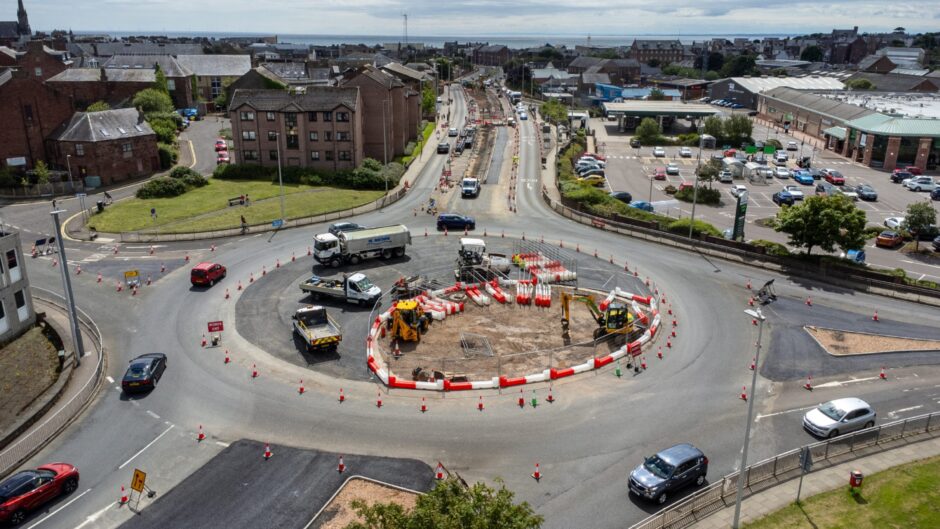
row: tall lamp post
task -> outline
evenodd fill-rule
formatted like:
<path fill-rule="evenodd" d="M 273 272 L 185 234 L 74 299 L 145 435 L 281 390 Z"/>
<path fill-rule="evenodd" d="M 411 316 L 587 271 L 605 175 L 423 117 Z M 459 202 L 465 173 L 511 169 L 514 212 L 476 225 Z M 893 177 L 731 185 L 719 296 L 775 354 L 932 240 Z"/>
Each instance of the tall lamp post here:
<path fill-rule="evenodd" d="M 280 215 L 282 223 L 285 219 L 285 198 L 283 184 L 281 164 L 279 141 L 280 132 L 276 132 L 276 141 L 277 163 L 278 175 L 280 191 Z"/>
<path fill-rule="evenodd" d="M 748 410 L 746 418 L 746 424 L 741 464 L 739 472 L 732 529 L 738 529 L 739 523 L 741 502 L 743 498 L 749 443 L 750 431 L 752 419 L 754 403 L 756 399 L 756 393 L 755 388 L 761 348 L 762 331 L 765 319 L 759 307 L 757 308 L 744 310 L 744 313 L 759 322 L 758 337 L 756 344 L 756 349 L 754 362 L 755 368 L 752 372 L 751 397 L 748 401 Z"/>
<path fill-rule="evenodd" d="M 59 218 L 59 214 L 66 211 L 55 209 L 51 213 L 55 227 L 56 239 L 60 258 L 63 265 L 59 267 L 62 278 L 63 286 L 68 307 L 71 332 L 75 350 L 74 352 L 76 366 L 80 365 L 80 361 L 81 357 L 84 353 L 84 349 L 71 283 L 63 239 L 61 231 L 61 224 Z"/>
<path fill-rule="evenodd" d="M 70 166 L 70 161 L 71 155 L 67 153 L 66 157 L 68 173 L 68 176 L 70 191 L 74 191 L 74 188 L 72 178 L 72 174 Z"/>
<path fill-rule="evenodd" d="M 704 127 L 699 125 L 698 130 L 700 139 L 699 142 L 699 148 L 695 172 L 695 176 L 693 184 L 693 200 L 689 232 L 689 238 L 691 239 L 693 235 L 695 211 L 697 200 L 697 195 L 699 174 L 701 166 L 701 157 L 703 146 L 703 139 Z"/>

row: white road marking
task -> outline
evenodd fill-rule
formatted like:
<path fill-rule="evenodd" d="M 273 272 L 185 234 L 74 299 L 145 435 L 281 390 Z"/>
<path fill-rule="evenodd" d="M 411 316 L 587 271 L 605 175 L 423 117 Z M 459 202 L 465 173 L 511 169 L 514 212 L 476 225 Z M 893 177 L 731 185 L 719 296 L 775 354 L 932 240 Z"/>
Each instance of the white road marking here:
<path fill-rule="evenodd" d="M 936 268 L 940 269 L 940 266 L 936 265 L 931 265 L 923 263 L 906 260 L 902 259 L 901 262 L 918 265 L 927 266 L 932 268 Z"/>
<path fill-rule="evenodd" d="M 816 385 L 813 387 L 817 388 L 840 387 L 847 384 L 868 381 L 877 380 L 881 377 L 875 376 L 873 377 L 860 378 L 856 379 L 855 378 L 845 381 L 834 381 Z"/>
<path fill-rule="evenodd" d="M 760 419 L 785 414 L 802 411 L 808 410 L 816 407 L 816 404 L 811 406 L 803 407 L 794 409 L 775 412 L 768 414 L 757 414 L 754 422 L 759 422 Z"/>
<path fill-rule="evenodd" d="M 156 419 L 160 419 L 160 416 L 153 412 L 149 410 L 147 410 L 146 413 L 152 417 Z"/>
<path fill-rule="evenodd" d="M 228 443 L 226 443 L 218 441 L 215 443 L 219 446 L 224 447 L 228 447 L 231 445 Z"/>
<path fill-rule="evenodd" d="M 892 411 L 887 414 L 889 418 L 896 418 L 897 414 L 915 410 L 923 408 L 923 405 L 919 405 L 915 406 Z"/>
<path fill-rule="evenodd" d="M 107 511 L 111 509 L 117 503 L 112 503 L 94 513 L 88 516 L 82 524 L 78 525 L 75 529 L 80 529 L 91 523 L 95 522 L 99 518 Z"/>
<path fill-rule="evenodd" d="M 152 441 L 135 454 L 129 459 L 117 468 L 122 469 L 126 466 L 138 456 L 146 450 L 155 443 L 167 433 L 175 427 L 175 425 L 171 425 Z"/>
<path fill-rule="evenodd" d="M 47 515 L 34 523 L 27 528 L 31 529 L 39 525 L 56 514 L 70 505 L 85 495 L 93 489 L 88 489 L 66 503 L 60 507 L 51 512 Z"/>
<path fill-rule="evenodd" d="M 114 383 L 114 379 L 110 376 L 107 376 L 106 378 L 109 384 L 113 384 Z"/>

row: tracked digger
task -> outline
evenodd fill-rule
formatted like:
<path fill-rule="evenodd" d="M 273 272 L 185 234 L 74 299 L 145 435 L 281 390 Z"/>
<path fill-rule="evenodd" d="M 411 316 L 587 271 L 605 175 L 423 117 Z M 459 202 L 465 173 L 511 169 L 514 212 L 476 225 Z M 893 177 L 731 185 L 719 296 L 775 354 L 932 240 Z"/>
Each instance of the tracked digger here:
<path fill-rule="evenodd" d="M 570 324 L 570 303 L 574 301 L 584 303 L 590 311 L 598 326 L 593 333 L 593 338 L 596 340 L 609 335 L 618 335 L 616 340 L 623 341 L 633 331 L 633 317 L 628 311 L 625 305 L 615 302 L 610 304 L 605 311 L 601 311 L 597 306 L 594 296 L 589 294 L 574 294 L 562 291 L 561 298 L 562 316 L 561 320 L 562 328 L 562 336 L 566 343 L 570 340 L 569 328 Z"/>

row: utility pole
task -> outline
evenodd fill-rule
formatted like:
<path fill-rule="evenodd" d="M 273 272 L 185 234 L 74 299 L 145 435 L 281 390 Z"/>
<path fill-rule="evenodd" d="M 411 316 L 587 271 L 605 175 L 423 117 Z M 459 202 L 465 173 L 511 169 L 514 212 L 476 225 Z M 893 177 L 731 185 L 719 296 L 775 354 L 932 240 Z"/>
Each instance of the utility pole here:
<path fill-rule="evenodd" d="M 70 192 L 74 192 L 74 188 L 72 178 L 72 174 L 70 166 L 70 160 L 71 156 L 69 153 L 66 157 L 68 173 L 69 184 Z"/>
<path fill-rule="evenodd" d="M 285 220 L 285 198 L 283 184 L 281 164 L 280 151 L 279 142 L 280 132 L 276 132 L 276 141 L 277 163 L 278 174 L 280 190 L 280 215 L 282 222 Z"/>
<path fill-rule="evenodd" d="M 759 363 L 759 357 L 761 349 L 762 330 L 764 325 L 765 319 L 760 309 L 760 307 L 755 310 L 750 309 L 743 311 L 749 316 L 759 321 L 758 338 L 756 344 L 756 349 L 754 362 L 755 368 L 752 372 L 751 397 L 748 401 L 748 410 L 746 418 L 746 424 L 744 442 L 742 452 L 742 459 L 739 471 L 734 514 L 732 529 L 739 529 L 740 510 L 744 487 L 751 425 L 752 419 L 754 402 L 757 396 L 756 387 L 756 380 Z"/>
<path fill-rule="evenodd" d="M 697 200 L 697 196 L 698 182 L 701 165 L 701 155 L 703 147 L 703 140 L 704 128 L 703 126 L 698 129 L 700 139 L 699 140 L 699 148 L 695 173 L 693 192 L 693 202 L 691 216 L 690 220 L 689 237 L 691 239 L 693 235 L 695 211 Z"/>
<path fill-rule="evenodd" d="M 66 301 L 68 308 L 73 344 L 75 349 L 74 353 L 76 366 L 80 365 L 80 359 L 84 353 L 84 348 L 80 330 L 77 312 L 74 301 L 74 294 L 72 289 L 63 239 L 61 231 L 61 224 L 59 218 L 59 214 L 66 211 L 56 209 L 51 212 L 55 228 L 56 237 L 59 254 L 61 261 L 60 271 L 62 278 Z"/>

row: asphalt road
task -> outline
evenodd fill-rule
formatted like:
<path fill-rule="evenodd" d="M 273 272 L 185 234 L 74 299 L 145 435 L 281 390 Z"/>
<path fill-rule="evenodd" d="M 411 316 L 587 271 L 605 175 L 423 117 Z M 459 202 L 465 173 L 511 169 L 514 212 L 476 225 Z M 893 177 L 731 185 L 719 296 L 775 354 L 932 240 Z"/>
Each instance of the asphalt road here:
<path fill-rule="evenodd" d="M 477 214 L 478 230 L 496 234 L 542 236 L 625 261 L 665 292 L 678 319 L 677 336 L 661 361 L 652 359 L 646 372 L 617 379 L 610 370 L 573 377 L 554 386 L 555 404 L 518 409 L 515 393 L 485 392 L 486 412 L 476 411 L 477 394 L 419 395 L 402 391 L 390 391 L 381 410 L 373 404 L 377 387 L 372 381 L 346 379 L 304 368 L 268 352 L 241 332 L 238 312 L 243 299 L 224 299 L 224 290 L 192 291 L 183 262 L 136 296 L 115 293 L 84 273 L 74 281 L 77 303 L 93 315 L 105 334 L 108 382 L 91 409 L 27 463 L 27 467 L 52 460 L 73 461 L 83 473 L 78 492 L 35 515 L 25 527 L 41 522 L 41 528 L 112 528 L 136 516 L 114 504 L 135 467 L 148 472 L 148 483 L 161 498 L 236 440 L 245 439 L 330 452 L 416 459 L 432 465 L 439 460 L 471 481 L 499 478 L 546 517 L 546 528 L 581 526 L 621 528 L 659 509 L 626 495 L 626 475 L 647 455 L 677 442 L 692 442 L 709 456 L 711 480 L 737 468 L 746 406 L 737 398 L 742 385 L 748 385 L 756 330 L 745 315 L 748 278 L 756 285 L 774 277 L 780 302 L 769 310 L 765 344 L 808 294 L 824 319 L 828 308 L 867 317 L 876 306 L 883 321 L 907 321 L 915 313 L 924 326 L 940 324 L 940 313 L 921 306 L 838 289 L 800 278 L 791 278 L 615 235 L 563 220 L 548 209 L 539 194 L 538 134 L 531 121 L 520 123 L 521 143 L 517 214 L 506 211 L 503 182 L 487 189 L 494 201 L 455 201 L 454 208 L 486 204 Z M 810 441 L 793 425 L 795 409 L 840 396 L 868 394 L 882 417 L 937 411 L 937 367 L 897 367 L 891 362 L 888 381 L 841 383 L 871 377 L 870 369 L 820 378 L 817 383 L 840 382 L 813 393 L 796 391 L 803 380 L 775 381 L 761 378 L 756 392 L 759 427 L 753 431 L 752 458 L 760 459 Z M 230 280 L 243 280 L 267 266 L 265 281 L 292 283 L 302 275 L 303 268 L 271 271 L 275 259 L 305 252 L 312 234 L 327 228 L 321 226 L 221 241 L 212 255 L 206 241 L 159 249 L 158 256 L 190 252 L 193 261 L 209 258 L 228 263 Z M 367 224 L 403 222 L 417 235 L 429 228 L 430 239 L 441 240 L 429 215 L 414 216 L 413 209 L 427 202 L 445 160 L 434 156 L 401 202 L 356 219 Z M 117 383 L 129 358 L 158 349 L 170 355 L 167 374 L 153 393 L 130 399 L 122 398 Z M 32 283 L 59 291 L 59 272 L 39 258 L 26 263 Z M 224 320 L 223 347 L 202 349 L 198 344 L 209 320 Z M 606 280 L 610 269 L 579 264 L 584 279 Z M 112 253 L 92 265 L 118 269 L 124 264 Z M 0 213 L 19 224 L 23 207 L 5 207 Z M 277 493 L 276 478 L 268 478 L 256 495 Z M 197 486 L 188 494 L 208 501 L 216 492 Z M 89 251 L 86 243 L 68 243 L 75 256 Z M 538 483 L 529 477 L 537 461 L 545 477 Z M 419 413 L 419 396 L 425 396 L 431 411 Z M 296 383 L 303 377 L 308 393 L 298 396 Z M 457 94 L 454 111 L 461 120 L 462 98 Z M 210 439 L 194 441 L 200 424 Z M 263 332 L 282 335 L 290 331 L 275 326 Z M 536 398 L 544 399 L 547 387 L 534 387 Z M 232 364 L 223 364 L 224 349 L 231 351 Z M 336 397 L 341 387 L 348 398 L 341 404 Z M 770 347 L 767 358 L 784 354 Z M 431 241 L 414 244 L 421 253 Z M 144 497 L 142 509 L 155 503 Z M 249 377 L 254 364 L 260 377 Z"/>

